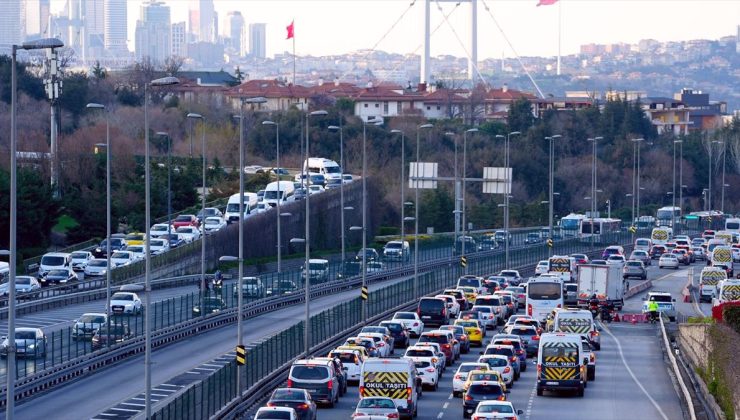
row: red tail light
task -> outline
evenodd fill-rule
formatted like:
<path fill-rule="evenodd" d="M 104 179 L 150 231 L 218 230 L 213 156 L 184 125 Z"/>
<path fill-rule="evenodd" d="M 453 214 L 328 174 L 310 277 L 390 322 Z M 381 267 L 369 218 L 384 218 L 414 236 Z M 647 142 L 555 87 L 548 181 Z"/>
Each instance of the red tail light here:
<path fill-rule="evenodd" d="M 365 387 L 361 386 L 359 388 L 359 393 L 360 397 L 363 397 L 364 395 L 364 388 Z"/>
<path fill-rule="evenodd" d="M 464 399 L 467 401 L 471 401 L 474 399 L 471 396 L 467 395 L 466 395 Z"/>
<path fill-rule="evenodd" d="M 534 336 L 533 335 L 532 340 L 540 340 L 540 336 Z"/>
<path fill-rule="evenodd" d="M 505 401 L 506 397 L 503 393 L 502 396 L 501 394 L 498 398 L 499 401 Z"/>
<path fill-rule="evenodd" d="M 531 316 L 532 316 L 532 305 L 527 305 L 527 314 Z"/>
<path fill-rule="evenodd" d="M 475 330 L 476 334 L 482 334 L 482 331 L 479 329 L 477 329 Z"/>
<path fill-rule="evenodd" d="M 540 377 L 542 368 L 541 365 L 542 364 L 537 364 L 537 377 Z"/>
<path fill-rule="evenodd" d="M 472 418 L 472 420 L 484 420 L 484 418 L 482 417 L 480 417 L 476 415 L 475 414 Z"/>
<path fill-rule="evenodd" d="M 390 418 L 395 418 L 395 419 L 399 418 L 399 414 L 397 413 L 391 413 L 387 415 L 387 418 L 392 419 Z"/>
<path fill-rule="evenodd" d="M 462 374 L 457 374 L 456 376 L 455 374 L 455 379 L 459 380 L 463 379 L 463 378 Z"/>
<path fill-rule="evenodd" d="M 332 382 L 331 380 L 327 382 L 327 386 L 328 390 L 332 390 L 333 388 L 333 380 Z"/>
<path fill-rule="evenodd" d="M 557 308 L 562 308 L 562 305 L 561 304 L 557 304 Z"/>
<path fill-rule="evenodd" d="M 520 355 L 523 354 L 524 354 L 524 350 L 520 349 L 518 349 L 517 348 L 516 353 Z"/>
<path fill-rule="evenodd" d="M 299 409 L 304 410 L 309 408 L 309 406 L 307 404 L 303 403 L 304 404 L 300 404 L 296 407 Z"/>
<path fill-rule="evenodd" d="M 449 349 L 450 348 L 450 344 L 444 344 L 441 346 L 445 349 Z"/>
<path fill-rule="evenodd" d="M 427 367 L 426 372 L 432 373 L 436 372 L 436 369 L 434 368 L 430 368 L 432 367 L 428 368 Z"/>
<path fill-rule="evenodd" d="M 419 325 L 419 323 L 418 322 L 414 322 L 413 326 L 416 327 L 420 326 Z"/>
<path fill-rule="evenodd" d="M 293 386 L 293 381 L 290 379 L 288 379 L 287 382 L 287 386 L 288 388 L 292 388 Z"/>
<path fill-rule="evenodd" d="M 275 406 L 273 402 L 268 402 L 266 405 L 269 407 L 273 407 Z"/>
<path fill-rule="evenodd" d="M 510 373 L 511 369 L 511 368 L 507 366 L 507 368 L 506 366 L 503 372 L 506 373 Z"/>
<path fill-rule="evenodd" d="M 512 356 L 511 359 L 512 362 L 516 362 L 517 361 L 517 357 L 516 356 Z"/>

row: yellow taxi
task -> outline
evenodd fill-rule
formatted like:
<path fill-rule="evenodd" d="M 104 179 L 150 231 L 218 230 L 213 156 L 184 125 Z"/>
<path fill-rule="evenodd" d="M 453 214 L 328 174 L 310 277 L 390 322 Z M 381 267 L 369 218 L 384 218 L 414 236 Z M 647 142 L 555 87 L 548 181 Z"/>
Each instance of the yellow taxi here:
<path fill-rule="evenodd" d="M 329 353 L 329 357 L 331 357 L 331 353 L 337 351 L 350 351 L 354 350 L 359 351 L 363 358 L 364 359 L 368 359 L 369 355 L 366 348 L 361 346 L 339 346 L 333 350 Z"/>
<path fill-rule="evenodd" d="M 507 393 L 506 385 L 501 376 L 500 372 L 493 370 L 473 370 L 468 373 L 467 379 L 463 385 L 463 392 L 467 392 L 468 389 L 471 383 L 475 381 L 491 381 L 499 383 L 503 390 Z"/>
<path fill-rule="evenodd" d="M 471 344 L 475 344 L 479 346 L 483 346 L 483 329 L 480 324 L 478 320 L 464 319 L 456 319 L 454 325 L 458 325 L 463 327 L 468 337 Z"/>
<path fill-rule="evenodd" d="M 144 234 L 136 232 L 128 233 L 125 237 L 125 241 L 127 246 L 141 245 L 145 245 L 145 243 Z"/>
<path fill-rule="evenodd" d="M 462 291 L 467 301 L 472 305 L 473 305 L 477 297 L 477 291 L 475 287 L 465 286 L 461 286 L 456 289 Z"/>

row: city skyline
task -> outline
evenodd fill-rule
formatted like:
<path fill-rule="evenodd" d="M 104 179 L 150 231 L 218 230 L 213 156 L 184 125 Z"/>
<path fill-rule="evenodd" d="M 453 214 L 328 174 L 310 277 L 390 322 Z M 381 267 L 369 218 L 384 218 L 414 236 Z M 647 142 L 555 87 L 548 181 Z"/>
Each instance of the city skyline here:
<path fill-rule="evenodd" d="M 552 6 L 536 7 L 537 0 L 478 1 L 479 59 L 509 57 L 514 55 L 486 10 L 487 5 L 520 56 L 557 56 L 557 13 L 562 13 L 562 55 L 577 53 L 581 45 L 592 43 L 636 43 L 641 39 L 655 39 L 659 41 L 677 41 L 691 39 L 716 39 L 735 32 L 740 18 L 740 8 L 733 8 L 734 1 L 722 0 L 683 2 L 670 2 L 670 10 L 662 0 L 633 1 L 623 0 L 584 2 L 562 0 Z M 356 1 L 336 1 L 255 0 L 249 1 L 213 0 L 218 25 L 221 29 L 229 11 L 239 11 L 244 17 L 245 26 L 254 23 L 266 23 L 266 53 L 268 57 L 291 50 L 291 43 L 285 40 L 285 28 L 292 20 L 296 20 L 296 52 L 300 55 L 331 55 L 372 48 L 376 44 L 378 50 L 404 54 L 420 52 L 423 0 L 417 0 L 413 7 L 408 0 Z M 432 38 L 431 55 L 452 55 L 464 57 L 468 47 L 469 5 L 464 2 L 457 8 L 454 3 L 431 1 L 432 28 L 442 25 Z M 134 51 L 136 24 L 140 7 L 146 1 L 128 0 L 127 5 L 128 47 Z M 163 2 L 172 8 L 171 23 L 188 22 L 191 0 L 170 0 Z M 64 9 L 65 0 L 51 0 L 51 13 L 59 13 Z M 454 32 L 437 9 L 438 4 L 442 7 Z M 608 21 L 592 18 L 595 16 L 611 16 Z M 701 26 L 696 22 L 713 22 Z M 352 32 L 358 36 L 345 36 Z M 336 19 L 327 21 L 329 15 Z M 533 32 L 533 27 L 543 32 Z M 666 19 L 654 19 L 663 15 Z M 521 16 L 526 16 L 524 25 Z"/>

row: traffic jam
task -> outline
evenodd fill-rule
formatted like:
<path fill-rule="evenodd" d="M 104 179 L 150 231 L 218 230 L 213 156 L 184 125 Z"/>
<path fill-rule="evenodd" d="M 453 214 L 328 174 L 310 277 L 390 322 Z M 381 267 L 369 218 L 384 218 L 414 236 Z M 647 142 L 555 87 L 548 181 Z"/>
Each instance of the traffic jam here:
<path fill-rule="evenodd" d="M 733 262 L 740 262 L 735 253 L 740 235 L 708 231 L 697 237 L 673 236 L 670 228 L 654 228 L 651 238 L 638 238 L 629 256 L 621 246 L 607 246 L 599 259 L 589 260 L 588 255 L 554 256 L 538 264 L 533 277 L 525 279 L 515 270 L 503 270 L 494 276 L 463 275 L 454 286 L 437 295 L 420 298 L 414 311 L 399 312 L 375 325 L 366 326 L 325 355 L 296 361 L 291 368 L 285 388 L 276 389 L 265 405 L 256 412 L 255 419 L 317 419 L 317 407 L 332 408 L 342 413 L 326 412 L 330 418 L 351 418 L 360 420 L 429 417 L 426 406 L 419 405 L 426 399 L 445 401 L 441 407 L 454 418 L 493 419 L 522 419 L 527 407 L 516 406 L 510 397 L 513 388 L 531 389 L 537 397 L 585 397 L 589 383 L 597 379 L 597 354 L 601 349 L 603 324 L 612 322 L 623 308 L 630 281 L 647 279 L 647 267 L 656 263 L 660 269 L 674 269 L 703 259 L 707 266 L 700 271 L 699 299 L 716 305 L 740 299 L 740 281 L 732 278 Z M 676 321 L 675 300 L 670 293 L 652 290 L 643 297 L 642 312 L 647 322 Z"/>

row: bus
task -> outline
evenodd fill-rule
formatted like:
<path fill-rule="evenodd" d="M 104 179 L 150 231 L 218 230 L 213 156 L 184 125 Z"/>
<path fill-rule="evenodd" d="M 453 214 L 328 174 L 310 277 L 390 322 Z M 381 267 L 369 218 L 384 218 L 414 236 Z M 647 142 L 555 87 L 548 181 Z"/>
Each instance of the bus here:
<path fill-rule="evenodd" d="M 692 212 L 685 217 L 688 228 L 702 230 L 706 229 L 721 230 L 725 225 L 725 218 L 723 212 L 713 210 L 709 211 Z"/>
<path fill-rule="evenodd" d="M 604 240 L 609 241 L 613 239 L 612 236 L 620 232 L 621 226 L 621 219 L 599 218 L 589 219 L 591 218 L 582 220 L 580 237 L 583 243 L 593 241 L 597 243 L 603 242 Z"/>
<path fill-rule="evenodd" d="M 561 232 L 564 238 L 572 237 L 576 237 L 580 236 L 582 221 L 588 218 L 584 215 L 580 214 L 571 213 L 566 216 L 560 219 L 559 223 Z"/>
<path fill-rule="evenodd" d="M 526 314 L 531 316 L 536 319 L 542 321 L 555 309 L 564 307 L 563 294 L 563 283 L 559 275 L 543 274 L 542 276 L 530 278 L 527 284 L 526 295 Z"/>
<path fill-rule="evenodd" d="M 671 227 L 680 220 L 682 213 L 680 207 L 666 206 L 667 207 L 662 207 L 657 210 L 655 220 L 656 218 L 656 226 L 667 226 Z"/>

